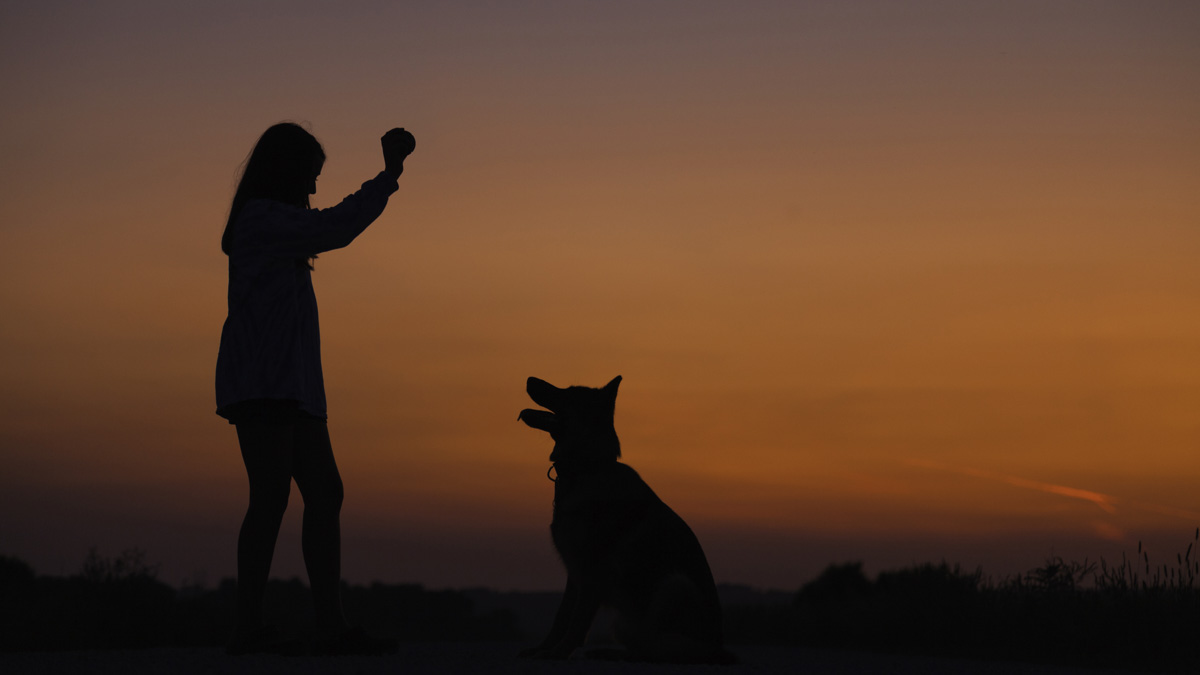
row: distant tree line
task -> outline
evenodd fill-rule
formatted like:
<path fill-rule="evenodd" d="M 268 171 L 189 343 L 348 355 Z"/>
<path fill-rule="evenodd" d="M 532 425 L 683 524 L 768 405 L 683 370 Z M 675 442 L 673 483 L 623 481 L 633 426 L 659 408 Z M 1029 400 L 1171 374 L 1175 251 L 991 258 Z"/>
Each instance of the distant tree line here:
<path fill-rule="evenodd" d="M 867 578 L 859 562 L 829 566 L 819 577 L 802 587 L 788 606 L 732 606 L 725 609 L 729 642 L 765 642 L 830 648 L 1095 667 L 1124 668 L 1142 671 L 1200 673 L 1200 556 L 1196 550 L 1200 527 L 1191 543 L 1172 561 L 1155 565 L 1139 543 L 1137 557 L 1112 566 L 1105 562 L 1071 562 L 1055 557 L 1030 572 L 996 580 L 987 578 L 980 569 L 969 573 L 948 564 L 926 564 Z"/>
<path fill-rule="evenodd" d="M 28 564 L 14 557 L 0 556 L 0 651 L 50 651 L 74 649 L 223 646 L 228 638 L 235 604 L 235 581 L 227 578 L 215 588 L 185 587 L 178 590 L 158 580 L 156 567 L 146 564 L 144 552 L 133 548 L 114 558 L 101 557 L 93 548 L 77 575 L 65 577 L 38 576 Z M 367 586 L 345 586 L 343 599 L 347 614 L 378 632 L 409 641 L 437 641 L 520 640 L 513 613 L 503 609 L 475 613 L 471 599 L 457 591 L 432 591 L 415 584 L 374 584 Z M 271 580 L 267 592 L 270 619 L 285 634 L 302 635 L 313 623 L 312 599 L 304 582 Z"/>
<path fill-rule="evenodd" d="M 1200 672 L 1200 535 L 1199 527 L 1191 544 L 1171 562 L 1155 565 L 1139 543 L 1137 557 L 1111 566 L 1106 561 L 1076 563 L 1053 558 L 1031 572 L 996 580 L 946 564 L 924 564 L 867 578 L 860 563 L 835 564 L 794 593 L 757 591 L 743 586 L 721 585 L 727 643 L 787 645 L 1170 672 Z M 168 586 L 157 579 L 157 571 L 137 548 L 108 559 L 92 549 L 77 575 L 65 577 L 38 576 L 24 560 L 0 555 L 0 651 L 222 646 L 228 637 L 235 598 L 235 581 L 227 578 L 214 588 Z M 557 593 L 500 593 L 484 589 L 431 591 L 417 584 L 376 584 L 344 587 L 346 614 L 377 633 L 406 641 L 529 641 L 546 629 L 557 601 Z M 313 624 L 310 594 L 302 581 L 271 580 L 268 592 L 269 619 L 286 634 L 301 635 Z"/>

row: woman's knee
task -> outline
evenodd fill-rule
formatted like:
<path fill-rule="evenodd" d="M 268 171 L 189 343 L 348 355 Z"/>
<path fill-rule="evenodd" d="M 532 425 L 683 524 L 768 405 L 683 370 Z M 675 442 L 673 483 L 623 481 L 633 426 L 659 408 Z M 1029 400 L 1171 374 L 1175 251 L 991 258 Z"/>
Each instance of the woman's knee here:
<path fill-rule="evenodd" d="M 290 494 L 290 482 L 285 486 L 276 485 L 270 486 L 251 486 L 249 504 L 249 510 L 263 515 L 282 519 L 288 505 Z"/>
<path fill-rule="evenodd" d="M 306 511 L 312 509 L 320 513 L 339 514 L 344 498 L 344 487 L 339 474 L 335 474 L 320 481 L 315 485 L 311 485 L 308 490 L 302 492 Z"/>
<path fill-rule="evenodd" d="M 304 420 L 297 427 L 297 450 L 293 467 L 293 474 L 305 504 L 306 511 L 314 508 L 316 513 L 339 514 L 344 498 L 344 488 L 333 452 L 326 424 L 319 420 Z"/>

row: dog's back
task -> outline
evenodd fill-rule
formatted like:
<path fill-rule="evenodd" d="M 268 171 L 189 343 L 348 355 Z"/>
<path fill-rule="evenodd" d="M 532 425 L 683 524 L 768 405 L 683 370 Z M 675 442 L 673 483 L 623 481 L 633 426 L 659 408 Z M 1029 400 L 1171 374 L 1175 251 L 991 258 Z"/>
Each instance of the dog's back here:
<path fill-rule="evenodd" d="M 618 461 L 619 445 L 611 422 L 618 378 L 602 390 L 573 387 L 563 390 L 531 377 L 528 389 L 533 399 L 553 412 L 526 410 L 521 415 L 527 424 L 550 432 L 557 443 L 551 457 L 557 471 L 551 532 L 554 544 L 568 571 L 568 588 L 554 628 L 541 649 L 547 655 L 564 656 L 576 647 L 585 633 L 595 610 L 601 604 L 613 607 L 618 613 L 617 636 L 635 659 L 672 662 L 727 662 L 732 660 L 722 647 L 721 612 L 712 575 L 699 542 L 685 522 L 663 502 L 632 468 Z"/>

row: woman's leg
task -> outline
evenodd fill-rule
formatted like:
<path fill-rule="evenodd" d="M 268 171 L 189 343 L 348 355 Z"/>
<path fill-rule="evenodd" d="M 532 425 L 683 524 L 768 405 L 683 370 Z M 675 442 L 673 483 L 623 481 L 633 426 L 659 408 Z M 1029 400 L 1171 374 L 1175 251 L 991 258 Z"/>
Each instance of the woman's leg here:
<path fill-rule="evenodd" d="M 263 626 L 263 600 L 276 541 L 287 504 L 291 485 L 294 432 L 290 423 L 256 421 L 236 424 L 240 448 L 249 480 L 249 505 L 240 531 L 238 543 L 237 624 L 234 637 L 247 634 Z"/>
<path fill-rule="evenodd" d="M 304 501 L 304 510 L 302 532 L 302 547 L 312 593 L 318 629 L 327 634 L 336 635 L 348 628 L 342 609 L 340 587 L 340 511 L 343 499 L 343 484 L 334 458 L 327 427 L 323 420 L 303 419 L 296 424 L 296 448 L 293 460 L 293 474 Z"/>

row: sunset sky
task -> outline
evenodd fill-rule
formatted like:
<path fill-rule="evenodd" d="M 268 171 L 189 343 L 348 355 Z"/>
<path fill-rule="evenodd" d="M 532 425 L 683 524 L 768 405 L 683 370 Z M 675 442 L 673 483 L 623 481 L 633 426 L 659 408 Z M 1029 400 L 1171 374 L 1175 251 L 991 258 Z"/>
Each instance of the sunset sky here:
<path fill-rule="evenodd" d="M 92 545 L 108 556 L 138 546 L 172 584 L 230 577 L 247 486 L 233 428 L 214 414 L 213 372 L 225 309 L 227 261 L 218 246 L 239 166 L 264 128 L 286 119 L 309 125 L 329 155 L 313 206 L 330 207 L 382 168 L 378 136 L 395 125 L 411 129 L 419 142 L 385 214 L 348 248 L 321 255 L 315 266 L 331 430 L 347 493 L 343 516 L 344 574 L 349 581 L 419 582 L 434 587 L 559 588 L 564 577 L 550 543 L 549 437 L 518 422 L 526 376 L 597 387 L 622 374 L 616 421 L 626 460 L 697 531 L 718 580 L 792 590 L 832 562 L 863 560 L 870 571 L 944 559 L 999 575 L 1033 568 L 1049 556 L 1118 558 L 1142 541 L 1162 563 L 1188 545 L 1200 514 L 1200 2 L 1078 2 L 750 2 L 87 2 L 70 0 L 0 5 L 0 231 L 6 255 L 0 271 L 0 554 L 19 556 L 44 574 L 74 574 Z M 295 491 L 273 567 L 278 577 L 303 576 Z"/>

